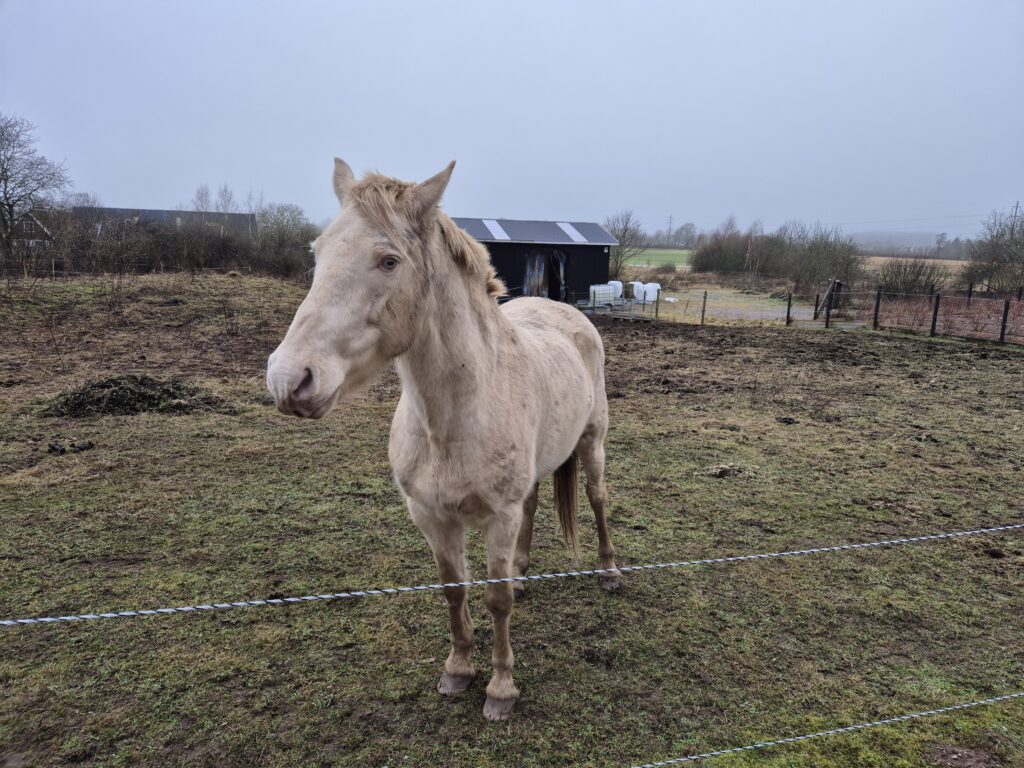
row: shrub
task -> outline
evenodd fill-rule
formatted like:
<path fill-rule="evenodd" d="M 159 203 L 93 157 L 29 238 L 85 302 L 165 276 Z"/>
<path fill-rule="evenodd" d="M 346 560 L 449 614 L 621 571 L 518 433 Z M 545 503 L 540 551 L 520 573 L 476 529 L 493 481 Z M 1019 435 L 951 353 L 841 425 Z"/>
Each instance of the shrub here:
<path fill-rule="evenodd" d="M 884 293 L 903 294 L 922 294 L 929 293 L 932 287 L 939 292 L 951 282 L 951 274 L 947 268 L 925 259 L 903 258 L 893 257 L 886 261 L 881 268 L 880 285 Z"/>
<path fill-rule="evenodd" d="M 808 290 L 836 278 L 849 285 L 861 278 L 864 271 L 864 259 L 853 239 L 837 228 L 830 228 L 817 225 L 809 227 L 799 223 L 789 223 L 773 234 L 763 235 L 754 227 L 746 233 L 741 233 L 731 218 L 715 231 L 706 236 L 692 259 L 691 268 L 694 272 L 746 273 L 749 278 L 772 276 L 789 278 L 796 291 Z"/>

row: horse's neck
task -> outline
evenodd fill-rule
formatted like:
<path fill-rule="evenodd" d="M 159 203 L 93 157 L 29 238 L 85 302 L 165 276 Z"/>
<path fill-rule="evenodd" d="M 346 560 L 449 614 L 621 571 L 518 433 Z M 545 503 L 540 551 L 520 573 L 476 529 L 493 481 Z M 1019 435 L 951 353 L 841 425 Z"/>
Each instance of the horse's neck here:
<path fill-rule="evenodd" d="M 471 286 L 459 275 L 448 281 L 440 281 L 444 289 L 436 291 L 425 304 L 426 315 L 422 319 L 417 339 L 408 352 L 397 359 L 396 366 L 406 396 L 410 398 L 416 419 L 433 439 L 454 440 L 470 436 L 480 424 L 478 416 L 488 394 L 493 391 L 492 383 L 497 371 L 501 347 L 514 332 L 492 299 L 473 294 Z"/>

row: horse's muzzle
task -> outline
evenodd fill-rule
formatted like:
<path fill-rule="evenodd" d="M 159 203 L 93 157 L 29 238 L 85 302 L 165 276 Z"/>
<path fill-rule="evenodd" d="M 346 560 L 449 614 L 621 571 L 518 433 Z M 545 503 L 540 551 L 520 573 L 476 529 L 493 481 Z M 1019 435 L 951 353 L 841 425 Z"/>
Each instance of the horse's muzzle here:
<path fill-rule="evenodd" d="M 283 413 L 304 418 L 320 419 L 329 412 L 334 402 L 334 393 L 321 393 L 321 378 L 313 367 L 291 364 L 287 361 L 280 360 L 278 352 L 274 352 L 268 360 L 267 375 L 267 387 L 273 395 L 278 409 Z"/>

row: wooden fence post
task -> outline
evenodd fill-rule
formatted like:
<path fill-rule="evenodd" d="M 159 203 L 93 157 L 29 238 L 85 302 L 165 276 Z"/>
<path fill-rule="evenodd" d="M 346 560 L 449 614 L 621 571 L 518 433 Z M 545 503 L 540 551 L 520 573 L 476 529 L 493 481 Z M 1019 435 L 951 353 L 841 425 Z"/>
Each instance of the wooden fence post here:
<path fill-rule="evenodd" d="M 1022 301 L 1022 298 L 1024 298 L 1024 286 L 1020 286 L 1017 291 L 1016 298 L 1018 302 Z"/>
<path fill-rule="evenodd" d="M 706 289 L 703 294 L 703 300 L 702 304 L 700 325 L 703 326 L 705 323 L 705 316 L 708 293 Z"/>
<path fill-rule="evenodd" d="M 873 317 L 873 330 L 877 330 L 879 326 L 879 320 L 880 304 L 882 296 L 882 289 L 879 285 L 876 294 Z"/>
<path fill-rule="evenodd" d="M 973 293 L 974 283 L 970 282 L 968 287 L 967 294 L 967 304 L 970 305 Z"/>
<path fill-rule="evenodd" d="M 659 317 L 660 297 L 661 291 L 662 290 L 658 289 L 657 296 L 655 302 L 655 320 L 657 321 Z"/>
<path fill-rule="evenodd" d="M 829 291 L 827 296 L 825 310 L 825 328 L 830 328 L 830 321 L 832 305 L 833 301 L 834 291 Z"/>
<path fill-rule="evenodd" d="M 785 324 L 788 327 L 791 323 L 792 292 L 787 294 L 787 304 Z"/>
<path fill-rule="evenodd" d="M 814 303 L 813 319 L 817 320 L 819 316 L 820 293 L 816 293 Z"/>
<path fill-rule="evenodd" d="M 1010 301 L 1008 298 L 1004 303 L 999 338 L 999 343 L 1004 343 L 1010 306 Z"/>
<path fill-rule="evenodd" d="M 933 298 L 933 310 L 930 331 L 930 336 L 933 337 L 936 335 L 937 320 L 939 311 L 940 300 L 941 298 L 940 294 L 936 293 Z"/>

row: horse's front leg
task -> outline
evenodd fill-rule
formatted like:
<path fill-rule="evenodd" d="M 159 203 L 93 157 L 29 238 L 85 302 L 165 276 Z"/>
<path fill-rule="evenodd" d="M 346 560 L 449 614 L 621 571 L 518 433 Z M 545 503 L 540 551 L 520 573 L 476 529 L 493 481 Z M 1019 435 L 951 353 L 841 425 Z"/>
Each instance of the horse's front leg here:
<path fill-rule="evenodd" d="M 483 712 L 488 720 L 503 720 L 509 717 L 519 696 L 519 692 L 514 683 L 512 673 L 514 658 L 510 642 L 509 624 L 513 603 L 513 590 L 511 582 L 488 584 L 485 590 L 485 602 L 493 621 L 492 677 L 486 689 L 487 696 Z M 487 549 L 488 579 L 507 578 L 512 575 L 513 560 L 522 516 L 522 507 L 509 510 L 504 510 L 493 515 L 484 528 Z"/>
<path fill-rule="evenodd" d="M 449 611 L 451 642 L 451 651 L 443 666 L 437 689 L 444 696 L 454 696 L 466 690 L 476 673 L 471 660 L 473 645 L 474 627 L 469 611 L 467 597 L 468 587 L 448 587 L 444 592 Z M 412 518 L 427 540 L 432 550 L 438 569 L 441 583 L 462 582 L 468 580 L 468 569 L 465 557 L 465 537 L 463 525 L 459 522 L 441 522 L 438 517 L 410 504 Z"/>

